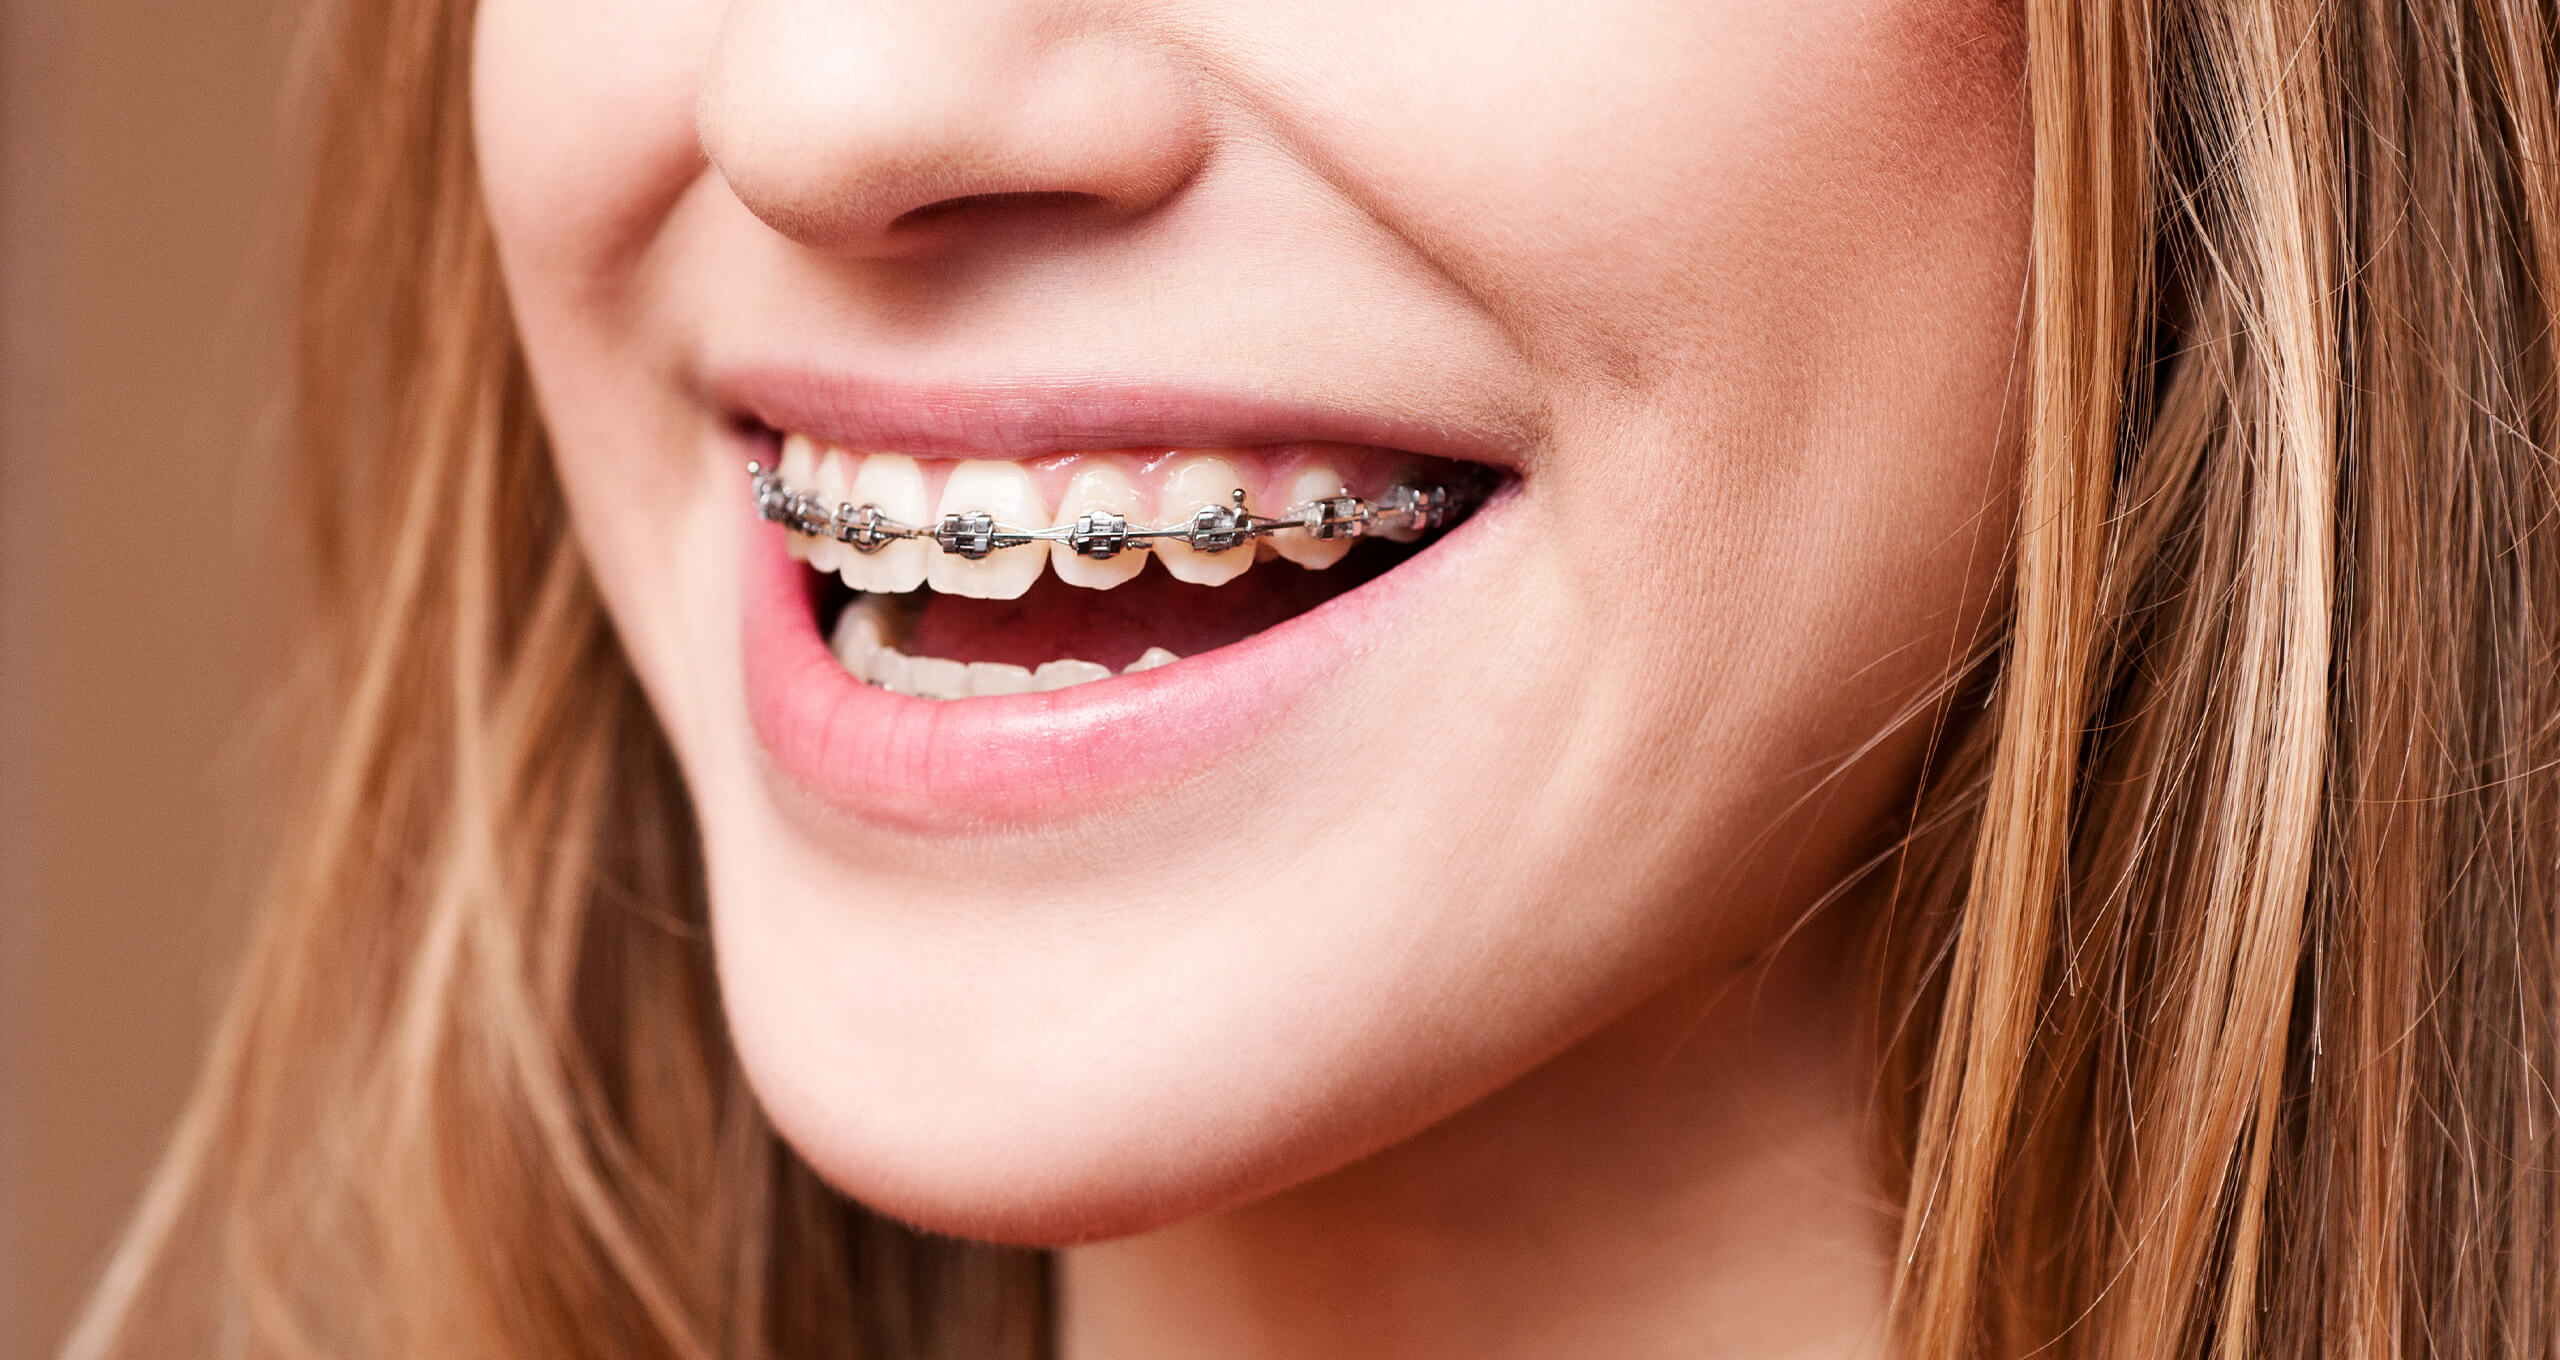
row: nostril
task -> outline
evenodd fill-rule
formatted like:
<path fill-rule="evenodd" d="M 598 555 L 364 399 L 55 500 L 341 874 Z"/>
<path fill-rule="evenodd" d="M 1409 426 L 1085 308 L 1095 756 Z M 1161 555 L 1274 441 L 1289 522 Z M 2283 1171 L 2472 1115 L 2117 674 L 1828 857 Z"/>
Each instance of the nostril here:
<path fill-rule="evenodd" d="M 1110 201 L 1098 194 L 1069 191 L 1026 191 L 971 194 L 946 198 L 905 212 L 890 223 L 891 233 L 946 226 L 958 221 L 977 219 L 1016 218 L 1063 220 L 1107 215 Z"/>

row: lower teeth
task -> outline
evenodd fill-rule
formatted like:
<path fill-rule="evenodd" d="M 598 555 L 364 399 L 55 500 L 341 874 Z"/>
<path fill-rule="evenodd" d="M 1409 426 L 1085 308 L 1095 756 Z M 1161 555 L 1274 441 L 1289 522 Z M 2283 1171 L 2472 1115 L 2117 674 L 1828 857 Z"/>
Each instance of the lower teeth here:
<path fill-rule="evenodd" d="M 831 649 L 846 671 L 864 682 L 905 696 L 943 700 L 1047 692 L 1114 676 L 1110 667 L 1076 658 L 1059 658 L 1034 667 L 988 662 L 965 663 L 938 657 L 907 655 L 887 641 L 893 630 L 881 597 L 861 594 L 845 607 L 831 634 Z M 1136 674 L 1181 659 L 1163 647 L 1151 647 L 1117 674 Z"/>

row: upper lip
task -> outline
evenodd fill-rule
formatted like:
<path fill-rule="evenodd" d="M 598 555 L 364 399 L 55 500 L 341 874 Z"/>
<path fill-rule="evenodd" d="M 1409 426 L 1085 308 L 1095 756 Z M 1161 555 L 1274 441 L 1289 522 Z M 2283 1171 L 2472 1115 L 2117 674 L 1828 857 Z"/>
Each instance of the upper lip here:
<path fill-rule="evenodd" d="M 949 457 L 1024 458 L 1059 452 L 1144 447 L 1240 448 L 1282 443 L 1323 442 L 1375 446 L 1517 470 L 1530 437 L 1526 430 L 1466 428 L 1457 424 L 1250 393 L 1117 378 L 1024 377 L 976 382 L 916 382 L 785 366 L 763 366 L 719 372 L 709 382 L 711 400 L 733 414 L 835 446 Z"/>

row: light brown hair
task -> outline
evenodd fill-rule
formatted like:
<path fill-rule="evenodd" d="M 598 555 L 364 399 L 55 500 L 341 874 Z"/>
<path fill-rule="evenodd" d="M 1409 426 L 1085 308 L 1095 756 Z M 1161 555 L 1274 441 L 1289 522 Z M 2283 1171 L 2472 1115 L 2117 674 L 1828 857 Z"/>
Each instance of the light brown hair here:
<path fill-rule="evenodd" d="M 2029 405 L 2008 623 L 1993 656 L 1962 681 L 1877 927 L 1887 1163 L 1908 1193 L 1895 1329 L 1910 1356 L 2550 1356 L 2560 1342 L 2560 478 L 2560 32 L 2542 0 L 2026 0 L 2027 97 L 2035 154 Z M 569 539 L 491 252 L 469 147 L 466 0 L 371 0 L 336 13 L 299 331 L 299 470 L 311 555 L 310 779 L 241 982 L 179 1136 L 71 1352 L 510 1357 L 1020 1356 L 1045 1345 L 1041 1259 L 913 1234 L 830 1194 L 762 1122 L 723 1037 L 686 796 Z"/>

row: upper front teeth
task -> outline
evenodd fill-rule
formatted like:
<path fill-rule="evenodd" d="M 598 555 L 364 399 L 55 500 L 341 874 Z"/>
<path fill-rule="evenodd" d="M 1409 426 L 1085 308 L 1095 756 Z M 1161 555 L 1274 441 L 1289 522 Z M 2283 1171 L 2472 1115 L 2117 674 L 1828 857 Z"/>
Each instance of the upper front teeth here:
<path fill-rule="evenodd" d="M 779 469 L 748 465 L 759 513 L 785 526 L 792 554 L 868 593 L 903 593 L 929 583 L 937 592 L 986 598 L 1018 598 L 1035 583 L 1045 563 L 1067 584 L 1103 590 L 1127 581 L 1144 567 L 1136 549 L 1152 550 L 1179 581 L 1220 585 L 1250 570 L 1259 544 L 1305 567 L 1331 566 L 1357 537 L 1381 536 L 1405 542 L 1446 521 L 1451 501 L 1446 488 L 1397 484 L 1374 500 L 1350 496 L 1342 472 L 1321 459 L 1301 465 L 1284 485 L 1287 508 L 1271 518 L 1250 512 L 1241 471 L 1215 454 L 1182 455 L 1165 467 L 1152 517 L 1142 514 L 1146 497 L 1129 476 L 1109 459 L 1079 462 L 1053 514 L 1029 469 L 1017 462 L 973 459 L 950 468 L 937 506 L 929 511 L 925 473 L 915 459 L 896 454 L 846 455 L 795 435 L 785 439 Z"/>
<path fill-rule="evenodd" d="M 1049 556 L 1046 544 L 1020 538 L 1008 546 L 997 542 L 997 525 L 1044 525 L 1050 516 L 1027 469 L 1015 462 L 973 460 L 960 463 L 949 474 L 937 516 L 937 541 L 947 549 L 929 557 L 925 583 L 939 593 L 984 598 L 1018 598 L 1036 582 Z M 954 534 L 984 535 L 963 548 L 952 548 L 949 541 Z"/>
<path fill-rule="evenodd" d="M 850 588 L 871 593 L 902 593 L 918 589 L 926 580 L 932 550 L 926 542 L 912 538 L 864 539 L 858 535 L 846 541 L 839 573 Z M 880 454 L 863 459 L 849 483 L 843 505 L 875 507 L 879 518 L 906 524 L 926 522 L 930 513 L 924 476 L 916 460 L 902 455 Z"/>
<path fill-rule="evenodd" d="M 1124 551 L 1126 525 L 1144 522 L 1147 508 L 1135 483 L 1113 463 L 1097 461 L 1079 466 L 1069 479 L 1056 516 L 1058 522 L 1083 531 L 1072 540 L 1049 544 L 1051 569 L 1067 584 L 1094 589 L 1106 589 L 1126 582 L 1143 570 L 1145 559 L 1137 553 Z M 1111 532 L 1117 527 L 1122 537 L 1115 540 Z"/>

